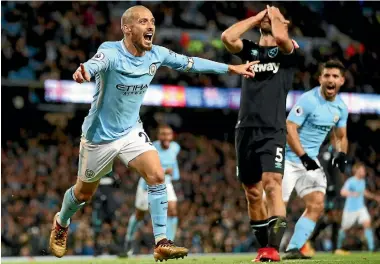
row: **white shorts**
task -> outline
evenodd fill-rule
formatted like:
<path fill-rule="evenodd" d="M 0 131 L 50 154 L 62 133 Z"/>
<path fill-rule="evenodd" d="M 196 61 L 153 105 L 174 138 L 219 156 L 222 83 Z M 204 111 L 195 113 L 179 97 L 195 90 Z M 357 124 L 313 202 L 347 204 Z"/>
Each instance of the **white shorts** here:
<path fill-rule="evenodd" d="M 148 209 L 148 191 L 146 190 L 139 184 L 137 188 L 136 194 L 135 205 L 136 208 L 142 211 L 147 211 Z M 174 188 L 172 183 L 166 183 L 167 191 L 168 202 L 175 202 L 177 201 L 177 197 L 175 193 Z"/>
<path fill-rule="evenodd" d="M 112 171 L 113 160 L 118 156 L 127 167 L 129 162 L 144 152 L 151 150 L 156 150 L 154 146 L 153 146 L 143 128 L 142 123 L 137 123 L 128 134 L 116 140 L 109 143 L 99 144 L 92 143 L 83 137 L 81 138 L 78 171 L 78 177 L 85 182 L 95 182 L 105 175 Z"/>
<path fill-rule="evenodd" d="M 370 216 L 368 211 L 366 207 L 363 207 L 363 208 L 357 211 L 349 211 L 343 210 L 342 221 L 341 225 L 344 230 L 348 229 L 357 223 L 362 224 L 367 221 L 370 221 Z"/>
<path fill-rule="evenodd" d="M 285 163 L 284 175 L 282 181 L 282 195 L 284 202 L 288 202 L 292 192 L 295 187 L 298 196 L 302 198 L 306 195 L 318 191 L 326 194 L 327 182 L 326 176 L 322 168 L 312 171 L 307 171 L 305 167 L 300 163 L 296 163 L 286 160 Z M 319 160 L 315 160 L 318 165 L 320 166 Z"/>

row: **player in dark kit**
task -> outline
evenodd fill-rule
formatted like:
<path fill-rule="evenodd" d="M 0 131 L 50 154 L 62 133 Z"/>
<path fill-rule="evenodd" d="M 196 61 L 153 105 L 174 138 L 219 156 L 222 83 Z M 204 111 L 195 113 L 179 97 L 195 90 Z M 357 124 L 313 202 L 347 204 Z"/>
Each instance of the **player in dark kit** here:
<path fill-rule="evenodd" d="M 297 61 L 296 53 L 297 43 L 289 38 L 287 26 L 289 22 L 285 19 L 277 7 L 267 6 L 267 8 L 256 15 L 233 25 L 222 33 L 222 40 L 229 51 L 238 56 L 245 62 L 255 60 L 261 61 L 251 69 L 255 72 L 255 78 L 251 80 L 243 79 L 240 108 L 236 129 L 237 175 L 242 183 L 248 204 L 248 210 L 251 226 L 261 247 L 254 262 L 280 261 L 279 246 L 287 225 L 285 217 L 286 211 L 282 196 L 282 177 L 284 170 L 284 149 L 286 142 L 286 99 L 288 91 L 292 87 L 293 77 L 296 69 Z M 242 34 L 255 27 L 260 27 L 261 36 L 258 44 L 246 39 L 241 39 Z M 267 201 L 267 209 L 263 200 L 263 189 L 265 192 Z"/>

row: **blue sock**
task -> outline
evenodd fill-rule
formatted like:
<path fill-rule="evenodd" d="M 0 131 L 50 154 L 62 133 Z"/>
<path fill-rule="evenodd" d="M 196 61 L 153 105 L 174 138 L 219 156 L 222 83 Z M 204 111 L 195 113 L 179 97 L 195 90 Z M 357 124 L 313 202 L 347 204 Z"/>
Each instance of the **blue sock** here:
<path fill-rule="evenodd" d="M 136 232 L 143 221 L 140 221 L 136 219 L 136 217 L 135 212 L 134 214 L 130 216 L 127 229 L 126 237 L 126 241 L 132 241 L 134 238 Z"/>
<path fill-rule="evenodd" d="M 167 194 L 166 184 L 165 183 L 157 185 L 148 186 L 148 192 L 149 210 L 151 215 L 153 231 L 156 243 L 162 239 L 166 238 L 167 220 L 167 211 L 168 207 Z"/>
<path fill-rule="evenodd" d="M 310 219 L 309 219 L 305 217 L 301 217 L 297 222 L 295 226 L 294 234 L 293 235 L 286 250 L 295 249 L 300 249 L 306 242 L 309 237 L 313 231 L 315 227 L 316 223 Z"/>
<path fill-rule="evenodd" d="M 338 235 L 337 249 L 341 249 L 343 244 L 344 238 L 345 240 L 346 235 L 344 230 L 340 229 Z"/>
<path fill-rule="evenodd" d="M 374 239 L 373 232 L 371 228 L 366 228 L 365 231 L 365 235 L 367 242 L 369 251 L 374 251 L 375 247 L 374 243 Z"/>
<path fill-rule="evenodd" d="M 176 233 L 178 222 L 178 217 L 168 217 L 167 224 L 168 224 L 167 231 L 167 238 L 170 240 L 174 241 Z"/>
<path fill-rule="evenodd" d="M 58 221 L 61 226 L 66 227 L 70 224 L 70 219 L 77 211 L 83 207 L 85 203 L 80 203 L 77 199 L 74 194 L 74 186 L 66 190 L 62 204 L 62 207 L 59 213 Z"/>

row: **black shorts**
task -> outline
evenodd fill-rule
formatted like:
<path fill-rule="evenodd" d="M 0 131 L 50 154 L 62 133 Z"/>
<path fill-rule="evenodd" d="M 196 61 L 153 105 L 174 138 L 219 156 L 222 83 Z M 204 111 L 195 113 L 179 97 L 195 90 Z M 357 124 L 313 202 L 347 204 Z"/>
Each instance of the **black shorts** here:
<path fill-rule="evenodd" d="M 284 174 L 284 161 L 285 155 L 284 150 L 286 142 L 286 129 L 278 129 L 278 130 L 266 128 L 243 127 L 241 128 L 236 128 L 235 135 L 235 145 L 237 156 L 237 175 L 240 181 L 246 185 L 258 183 L 262 178 L 262 172 L 274 172 Z"/>

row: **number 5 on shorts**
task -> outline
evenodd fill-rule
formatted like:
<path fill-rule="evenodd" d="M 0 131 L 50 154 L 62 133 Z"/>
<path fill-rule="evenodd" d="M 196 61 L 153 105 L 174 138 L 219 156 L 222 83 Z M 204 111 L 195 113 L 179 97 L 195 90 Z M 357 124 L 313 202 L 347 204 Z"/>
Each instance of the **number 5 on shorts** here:
<path fill-rule="evenodd" d="M 284 162 L 283 152 L 284 148 L 282 147 L 277 147 L 276 149 L 275 164 L 275 168 L 278 169 L 283 169 L 283 160 Z"/>

